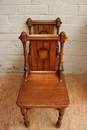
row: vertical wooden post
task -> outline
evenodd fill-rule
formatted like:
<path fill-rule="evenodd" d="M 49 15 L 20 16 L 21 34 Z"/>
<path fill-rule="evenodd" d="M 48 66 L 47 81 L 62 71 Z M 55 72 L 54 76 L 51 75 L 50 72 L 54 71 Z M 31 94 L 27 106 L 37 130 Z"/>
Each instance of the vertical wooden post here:
<path fill-rule="evenodd" d="M 22 32 L 19 38 L 23 44 L 24 56 L 25 63 L 24 66 L 25 76 L 25 80 L 26 82 L 28 77 L 29 71 L 29 66 L 28 59 L 29 61 L 28 56 L 26 44 L 27 40 L 27 34 L 24 32 Z"/>
<path fill-rule="evenodd" d="M 57 18 L 56 21 L 57 33 L 58 35 L 59 33 L 59 28 L 62 23 L 60 18 Z"/>
<path fill-rule="evenodd" d="M 28 25 L 29 29 L 29 34 L 31 34 L 31 29 L 33 22 L 32 24 L 32 19 L 30 18 L 28 18 L 26 24 Z"/>
<path fill-rule="evenodd" d="M 31 18 L 28 18 L 26 23 L 28 26 L 29 30 L 29 34 L 32 34 L 31 29 L 31 28 L 33 24 L 33 22 Z M 29 66 L 31 70 L 31 41 L 29 44 Z"/>
<path fill-rule="evenodd" d="M 62 81 L 62 72 L 64 71 L 63 64 L 63 50 L 65 41 L 67 38 L 66 34 L 64 33 L 66 32 L 61 32 L 60 35 L 60 51 L 59 60 L 58 69 L 59 79 L 61 83 Z"/>
<path fill-rule="evenodd" d="M 58 34 L 59 34 L 59 30 L 60 26 L 62 23 L 60 18 L 57 18 L 56 21 L 57 33 Z M 56 49 L 56 55 L 58 59 L 59 51 L 59 42 L 57 42 Z"/>

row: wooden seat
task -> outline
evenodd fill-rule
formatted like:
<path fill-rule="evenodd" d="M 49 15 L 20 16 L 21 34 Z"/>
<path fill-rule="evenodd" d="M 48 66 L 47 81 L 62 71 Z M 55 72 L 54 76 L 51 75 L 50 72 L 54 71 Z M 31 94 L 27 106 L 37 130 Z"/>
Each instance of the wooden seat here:
<path fill-rule="evenodd" d="M 64 107 L 68 106 L 68 97 L 66 88 L 65 83 L 64 76 L 63 78 L 63 82 L 59 82 L 58 77 L 56 74 L 57 73 L 49 73 L 51 74 L 43 73 L 31 73 L 28 78 L 27 82 L 24 82 L 24 79 L 23 79 L 19 95 L 18 102 L 19 106 L 24 107 L 30 108 L 39 107 L 46 107 L 50 108 L 51 107 L 55 108 Z M 60 88 L 61 86 L 61 90 Z"/>
<path fill-rule="evenodd" d="M 65 108 L 68 107 L 69 103 L 69 99 L 65 81 L 63 73 L 63 64 L 62 60 L 63 48 L 64 43 L 66 39 L 67 38 L 65 33 L 63 32 L 62 31 L 59 35 L 59 26 L 57 29 L 57 34 L 53 34 L 53 30 L 53 26 L 57 24 L 57 21 L 58 19 L 54 21 L 33 21 L 30 19 L 28 19 L 27 23 L 29 27 L 29 30 L 30 34 L 28 34 L 24 32 L 21 33 L 20 37 L 19 37 L 23 44 L 24 52 L 24 58 L 25 62 L 24 65 L 24 69 L 25 73 L 24 73 L 17 100 L 17 103 L 21 110 L 22 114 L 24 118 L 24 123 L 26 127 L 28 127 L 30 123 L 29 123 L 27 115 L 27 112 L 28 108 L 39 108 L 37 107 L 44 108 L 55 108 L 59 110 L 59 115 L 58 120 L 56 124 L 57 128 L 61 126 L 62 115 L 63 116 Z M 35 27 L 34 30 L 34 31 L 38 30 L 37 31 L 39 34 L 35 33 L 36 34 L 31 34 L 31 25 L 33 24 L 36 26 Z M 58 56 L 57 50 L 58 52 L 57 44 L 59 40 L 60 42 L 60 46 L 59 51 L 60 53 L 58 62 L 56 62 Z M 26 42 L 29 41 L 30 41 L 30 45 L 29 49 L 30 51 L 28 55 L 27 50 Z M 52 35 L 51 32 L 48 30 L 51 30 L 52 31 Z M 35 28 L 37 28 L 39 29 L 35 29 Z"/>

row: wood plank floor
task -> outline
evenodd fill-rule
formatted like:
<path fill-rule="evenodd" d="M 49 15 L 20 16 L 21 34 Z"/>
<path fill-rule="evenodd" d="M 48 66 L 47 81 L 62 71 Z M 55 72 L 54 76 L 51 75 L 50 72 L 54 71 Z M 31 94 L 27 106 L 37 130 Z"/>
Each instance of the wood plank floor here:
<path fill-rule="evenodd" d="M 30 123 L 30 128 L 28 128 L 28 129 L 24 127 L 23 122 L 22 115 L 21 115 L 19 107 L 16 105 L 16 101 L 18 93 L 20 87 L 20 83 L 22 78 L 22 74 L 13 73 L 13 74 L 8 73 L 2 74 L 4 73 L 0 74 L 0 130 L 57 130 L 57 127 L 56 129 L 55 124 L 57 120 L 58 114 L 57 110 L 50 108 L 45 108 L 47 109 L 42 108 L 30 109 L 28 112 L 28 116 Z M 58 130 L 87 130 L 87 75 L 65 75 L 66 82 L 70 100 L 70 104 L 68 108 L 66 109 L 65 114 L 63 118 L 62 125 L 60 129 Z"/>

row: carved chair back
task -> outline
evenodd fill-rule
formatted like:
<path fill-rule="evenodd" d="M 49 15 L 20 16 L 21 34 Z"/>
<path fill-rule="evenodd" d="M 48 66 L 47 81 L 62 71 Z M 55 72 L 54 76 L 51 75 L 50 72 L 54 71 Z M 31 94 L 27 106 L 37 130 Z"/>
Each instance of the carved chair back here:
<path fill-rule="evenodd" d="M 58 41 L 45 41 L 42 40 L 38 41 L 30 41 L 29 52 L 29 61 L 31 70 L 36 71 L 36 70 L 39 71 L 39 70 L 42 71 L 52 71 L 56 69 L 56 57 L 58 57 L 58 52 L 59 48 Z M 59 34 L 59 28 L 62 23 L 60 18 L 58 18 L 55 20 L 33 20 L 30 18 L 28 18 L 26 23 L 27 23 L 29 30 L 29 34 L 55 34 L 53 33 Z"/>
<path fill-rule="evenodd" d="M 53 71 L 55 70 L 56 56 L 56 47 L 57 41 L 50 41 L 46 40 L 48 41 L 44 40 L 37 40 L 35 41 L 31 41 L 31 47 L 30 45 L 31 53 L 31 58 L 32 70 L 35 71 Z"/>
<path fill-rule="evenodd" d="M 67 37 L 66 38 L 66 34 L 63 32 L 62 31 L 59 35 L 59 28 L 62 22 L 61 22 L 60 18 L 58 18 L 55 20 L 32 20 L 29 18 L 28 17 L 27 24 L 29 28 L 29 35 L 28 35 L 24 32 L 22 32 L 20 37 L 19 37 L 23 44 L 24 51 L 24 55 L 25 63 L 24 68 L 26 76 L 26 80 L 28 76 L 28 75 L 31 70 L 34 71 L 56 71 L 59 76 L 60 81 L 62 81 L 63 63 L 62 59 L 63 51 L 63 46 Z M 26 43 L 28 41 L 30 42 L 29 47 L 29 53 L 27 53 L 27 50 Z M 59 58 L 58 63 L 56 68 L 56 59 L 58 55 L 59 54 Z M 54 34 L 54 25 L 57 29 L 57 34 Z M 33 25 L 34 26 L 34 33 L 33 35 L 31 29 Z M 58 49 L 58 40 L 60 42 L 60 46 Z M 59 49 L 59 53 L 58 52 Z"/>

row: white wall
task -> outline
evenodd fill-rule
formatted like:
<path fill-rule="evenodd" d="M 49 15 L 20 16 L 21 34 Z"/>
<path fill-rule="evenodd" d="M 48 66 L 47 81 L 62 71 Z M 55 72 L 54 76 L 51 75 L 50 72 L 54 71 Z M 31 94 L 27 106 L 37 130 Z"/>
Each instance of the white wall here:
<path fill-rule="evenodd" d="M 51 19 L 55 19 L 58 17 L 60 17 L 63 23 L 61 26 L 61 30 L 65 31 L 68 37 L 68 39 L 65 44 L 64 55 L 64 63 L 65 73 L 86 73 L 87 75 L 87 0 L 0 0 L 0 72 L 22 72 L 23 70 L 23 54 L 22 45 L 18 37 L 22 31 L 27 31 L 28 33 L 28 29 L 26 23 L 27 18 L 30 17 L 33 19 L 46 19 L 50 20 Z"/>

